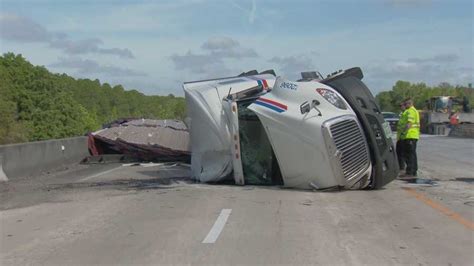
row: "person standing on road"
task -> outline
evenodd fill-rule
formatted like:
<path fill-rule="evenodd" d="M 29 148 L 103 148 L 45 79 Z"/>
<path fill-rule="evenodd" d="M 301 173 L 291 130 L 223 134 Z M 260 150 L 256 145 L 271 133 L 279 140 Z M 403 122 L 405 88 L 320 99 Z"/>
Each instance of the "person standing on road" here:
<path fill-rule="evenodd" d="M 400 105 L 401 112 L 400 114 L 400 118 L 397 125 L 397 133 L 396 152 L 397 156 L 400 170 L 405 170 L 406 162 L 405 153 L 404 155 L 403 146 L 403 142 L 401 138 L 402 133 L 403 133 L 406 126 L 407 120 L 407 115 L 404 102 L 401 102 Z"/>
<path fill-rule="evenodd" d="M 456 111 L 452 113 L 449 119 L 450 119 L 450 127 L 451 129 L 455 127 L 455 126 L 459 124 L 459 111 Z"/>
<path fill-rule="evenodd" d="M 419 113 L 413 105 L 412 99 L 408 99 L 405 101 L 406 115 L 406 124 L 401 135 L 401 139 L 403 140 L 403 149 L 405 156 L 407 164 L 405 177 L 416 177 L 418 168 L 416 149 L 417 145 L 420 135 L 420 122 Z"/>

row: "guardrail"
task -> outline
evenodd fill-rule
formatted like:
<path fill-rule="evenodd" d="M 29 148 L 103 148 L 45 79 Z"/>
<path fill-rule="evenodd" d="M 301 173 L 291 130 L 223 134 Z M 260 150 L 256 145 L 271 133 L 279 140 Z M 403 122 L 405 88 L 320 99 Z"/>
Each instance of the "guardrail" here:
<path fill-rule="evenodd" d="M 5 145 L 0 145 L 0 181 L 5 181 L 10 179 L 32 176 L 63 167 L 70 164 L 79 163 L 85 157 L 89 155 L 86 136 L 52 140 L 15 144 Z"/>

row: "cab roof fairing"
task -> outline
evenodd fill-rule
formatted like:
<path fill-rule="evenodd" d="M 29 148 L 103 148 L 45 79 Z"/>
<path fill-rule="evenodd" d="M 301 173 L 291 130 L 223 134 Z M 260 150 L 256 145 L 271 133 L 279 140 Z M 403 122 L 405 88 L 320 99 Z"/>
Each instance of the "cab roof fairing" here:
<path fill-rule="evenodd" d="M 207 88 L 205 87 L 211 87 L 216 89 L 223 94 L 227 95 L 230 87 L 232 87 L 232 93 L 240 91 L 256 86 L 260 85 L 258 81 L 261 80 L 265 80 L 269 88 L 273 87 L 276 77 L 270 74 L 262 74 L 260 75 L 224 78 L 220 79 L 205 80 L 199 81 L 187 82 L 183 84 L 183 88 L 185 91 L 196 90 L 202 90 Z"/>

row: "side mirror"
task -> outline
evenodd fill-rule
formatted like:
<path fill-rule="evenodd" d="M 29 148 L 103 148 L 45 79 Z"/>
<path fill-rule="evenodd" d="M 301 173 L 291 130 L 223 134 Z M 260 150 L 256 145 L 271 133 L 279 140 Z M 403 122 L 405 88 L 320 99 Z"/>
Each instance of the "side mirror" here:
<path fill-rule="evenodd" d="M 316 107 L 321 104 L 320 103 L 318 100 L 312 100 L 311 104 L 307 101 L 303 102 L 300 106 L 300 111 L 303 115 L 310 112 L 312 108 L 318 111 L 318 116 L 322 116 L 321 111 Z"/>
<path fill-rule="evenodd" d="M 320 103 L 319 101 L 315 99 L 316 100 L 312 100 L 311 108 L 313 108 L 318 111 L 318 116 L 322 116 L 322 115 L 321 111 L 316 107 L 321 104 Z"/>
<path fill-rule="evenodd" d="M 313 100 L 312 102 L 312 106 L 310 107 L 314 108 L 319 105 L 320 105 L 320 102 L 317 100 Z"/>
<path fill-rule="evenodd" d="M 311 108 L 310 103 L 309 105 L 308 101 L 303 102 L 300 106 L 300 110 L 301 114 L 305 114 L 309 112 L 310 112 Z"/>

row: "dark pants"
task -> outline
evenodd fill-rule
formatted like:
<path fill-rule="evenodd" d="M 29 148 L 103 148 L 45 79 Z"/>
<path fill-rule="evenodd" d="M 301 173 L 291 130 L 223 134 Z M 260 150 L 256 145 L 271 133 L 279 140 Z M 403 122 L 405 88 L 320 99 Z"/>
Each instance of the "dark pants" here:
<path fill-rule="evenodd" d="M 402 140 L 398 140 L 396 143 L 396 152 L 398 160 L 398 162 L 400 170 L 405 170 L 406 162 L 406 158 L 404 153 L 404 149 L 403 148 L 404 144 Z"/>
<path fill-rule="evenodd" d="M 407 175 L 411 175 L 416 176 L 418 168 L 417 161 L 416 147 L 417 145 L 417 139 L 407 139 L 403 140 L 403 149 L 405 156 L 407 165 L 406 172 Z"/>

